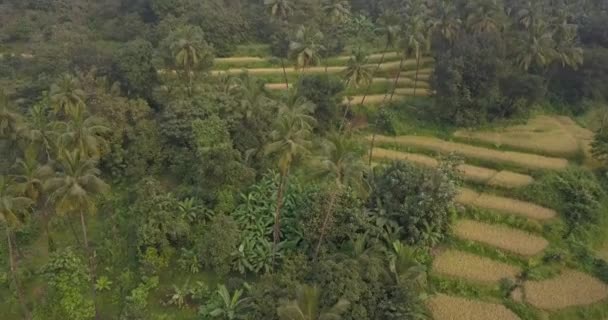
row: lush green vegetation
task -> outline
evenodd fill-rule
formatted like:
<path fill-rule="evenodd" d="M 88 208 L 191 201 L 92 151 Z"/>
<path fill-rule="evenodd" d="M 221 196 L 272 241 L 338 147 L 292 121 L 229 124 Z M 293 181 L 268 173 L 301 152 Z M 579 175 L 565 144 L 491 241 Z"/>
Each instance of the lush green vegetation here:
<path fill-rule="evenodd" d="M 0 308 L 1 319 L 223 319 L 306 320 L 321 319 L 428 319 L 431 315 L 424 301 L 437 292 L 504 304 L 522 319 L 544 319 L 544 311 L 510 297 L 528 281 L 553 278 L 565 267 L 582 271 L 608 283 L 608 263 L 594 251 L 605 241 L 608 201 L 608 113 L 603 109 L 608 90 L 608 9 L 603 1 L 391 0 L 0 0 L 0 229 L 5 236 L 0 248 Z M 424 168 L 402 161 L 372 168 L 374 135 L 424 134 L 448 139 L 456 128 L 521 122 L 542 111 L 577 117 L 596 113 L 590 152 L 599 162 L 588 167 L 583 151 L 564 172 L 547 172 L 476 159 L 443 158 L 435 168 Z M 524 218 L 458 205 L 461 162 L 533 175 L 535 182 L 519 190 L 494 190 L 482 184 L 468 186 L 556 209 L 560 217 L 545 224 Z M 522 268 L 521 275 L 500 285 L 476 284 L 431 273 L 433 257 L 446 246 Z M 453 235 L 451 222 L 462 217 L 507 226 L 547 238 L 551 244 L 541 255 L 527 258 Z M 586 308 L 576 306 L 549 314 L 554 319 L 599 319 L 608 313 L 601 302 Z M 409 148 L 408 152 L 436 153 Z"/>

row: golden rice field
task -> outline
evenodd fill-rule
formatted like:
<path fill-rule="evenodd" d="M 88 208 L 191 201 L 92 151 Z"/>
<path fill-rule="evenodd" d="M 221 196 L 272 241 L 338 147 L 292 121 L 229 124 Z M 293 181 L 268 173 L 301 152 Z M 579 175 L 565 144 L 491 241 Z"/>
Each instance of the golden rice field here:
<path fill-rule="evenodd" d="M 214 62 L 219 63 L 251 63 L 264 62 L 268 60 L 263 58 L 258 57 L 244 56 L 240 56 L 238 57 L 234 57 L 216 58 L 215 57 Z"/>
<path fill-rule="evenodd" d="M 285 90 L 292 87 L 292 85 L 291 84 L 287 85 L 286 83 L 267 83 L 266 85 L 265 83 L 265 88 L 269 90 Z"/>
<path fill-rule="evenodd" d="M 572 306 L 582 306 L 592 304 L 604 300 L 608 298 L 608 286 L 599 280 L 584 273 L 572 270 L 565 270 L 558 276 L 551 279 L 539 281 L 528 281 L 524 283 L 523 289 L 525 293 L 525 298 L 527 302 L 536 307 L 541 309 L 552 310 L 560 309 Z"/>
<path fill-rule="evenodd" d="M 437 294 L 427 300 L 427 305 L 432 315 L 434 320 L 519 320 L 519 318 L 511 311 L 501 304 L 485 302 L 441 294 Z"/>
<path fill-rule="evenodd" d="M 543 115 L 532 118 L 524 125 L 518 125 L 491 130 L 480 130 L 476 131 L 464 130 L 455 131 L 454 136 L 460 138 L 468 140 L 492 144 L 498 147 L 507 146 L 532 152 L 562 156 L 573 156 L 584 150 L 585 147 L 593 137 L 593 133 L 587 129 L 581 127 L 568 117 L 546 116 Z"/>
<path fill-rule="evenodd" d="M 547 240 L 539 236 L 533 235 L 527 232 L 500 225 L 495 225 L 469 220 L 459 220 L 454 226 L 453 230 L 455 235 L 459 238 L 479 242 L 504 250 L 524 256 L 533 256 L 538 254 L 544 250 L 549 244 Z"/>
<path fill-rule="evenodd" d="M 532 203 L 485 193 L 479 193 L 473 190 L 465 188 L 460 188 L 459 193 L 456 198 L 456 201 L 464 205 L 473 206 L 485 209 L 492 210 L 504 213 L 512 214 L 535 220 L 544 221 L 554 218 L 557 214 L 554 210 L 543 207 Z"/>
<path fill-rule="evenodd" d="M 525 186 L 533 182 L 533 178 L 529 176 L 508 171 L 498 171 L 491 169 L 464 164 L 457 167 L 465 180 L 481 183 L 486 183 L 489 185 L 510 188 L 515 188 Z M 431 157 L 423 155 L 397 151 L 381 148 L 374 148 L 373 158 L 377 160 L 401 160 L 413 162 L 417 164 L 429 167 L 437 167 L 440 162 Z"/>
<path fill-rule="evenodd" d="M 378 105 L 384 102 L 390 101 L 390 94 L 386 95 L 387 94 L 376 94 L 370 95 L 365 96 L 365 105 Z M 361 105 L 363 101 L 363 95 L 359 95 L 357 96 L 345 97 L 343 101 L 344 104 L 348 104 L 350 100 L 351 105 Z M 399 95 L 394 95 L 391 101 L 395 101 L 404 99 L 406 97 Z"/>
<path fill-rule="evenodd" d="M 406 78 L 399 78 L 398 80 L 394 78 L 373 78 L 372 82 L 378 84 L 384 84 L 391 85 L 391 86 L 396 83 L 394 82 L 397 81 L 397 87 L 412 87 L 416 84 L 414 79 Z M 430 89 L 430 84 L 427 82 L 419 79 L 417 83 L 418 88 L 429 89 Z"/>
<path fill-rule="evenodd" d="M 427 76 L 428 76 L 432 73 L 433 69 L 431 68 L 422 68 L 418 70 L 418 80 L 429 80 L 427 79 L 422 79 Z M 409 71 L 405 71 L 401 72 L 401 77 L 409 78 L 411 79 L 415 78 L 416 74 L 416 70 L 407 70 Z"/>
<path fill-rule="evenodd" d="M 568 159 L 543 156 L 519 152 L 503 151 L 468 145 L 468 144 L 445 141 L 434 137 L 420 136 L 401 136 L 393 137 L 377 135 L 375 140 L 381 143 L 391 143 L 443 153 L 454 153 L 465 157 L 498 163 L 508 164 L 531 169 L 537 169 L 560 170 L 566 168 L 568 164 Z"/>
<path fill-rule="evenodd" d="M 461 278 L 473 281 L 491 283 L 497 283 L 504 278 L 515 278 L 521 272 L 520 268 L 507 264 L 495 261 L 491 259 L 460 251 L 454 250 L 446 250 L 434 258 L 433 265 L 433 271 L 440 274 L 453 277 Z"/>
<path fill-rule="evenodd" d="M 416 88 L 416 90 L 413 89 L 415 88 L 398 88 L 396 89 L 395 90 L 395 94 L 400 95 L 413 96 L 424 97 L 432 95 L 432 91 L 428 89 L 422 88 Z"/>

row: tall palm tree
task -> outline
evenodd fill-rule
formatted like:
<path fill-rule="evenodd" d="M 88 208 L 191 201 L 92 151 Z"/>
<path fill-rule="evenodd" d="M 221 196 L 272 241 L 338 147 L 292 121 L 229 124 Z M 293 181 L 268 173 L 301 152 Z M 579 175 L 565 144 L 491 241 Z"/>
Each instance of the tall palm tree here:
<path fill-rule="evenodd" d="M 322 9 L 327 17 L 332 21 L 336 23 L 342 23 L 346 21 L 351 15 L 351 9 L 350 2 L 346 0 L 323 0 L 322 5 Z"/>
<path fill-rule="evenodd" d="M 503 29 L 504 15 L 504 8 L 501 0 L 475 0 L 467 2 L 466 8 L 468 13 L 466 19 L 466 24 L 471 31 L 479 33 L 490 32 L 499 32 Z"/>
<path fill-rule="evenodd" d="M 91 286 L 92 294 L 95 305 L 96 320 L 100 317 L 98 305 L 97 304 L 95 283 L 96 281 L 96 270 L 95 257 L 90 248 L 86 220 L 86 213 L 93 214 L 96 212 L 96 207 L 94 197 L 107 191 L 109 187 L 99 176 L 101 172 L 96 166 L 98 162 L 93 159 L 84 157 L 81 151 L 75 150 L 71 152 L 64 150 L 59 158 L 60 170 L 56 176 L 47 181 L 45 188 L 50 191 L 50 200 L 55 206 L 56 212 L 63 215 L 74 214 L 79 215 L 83 237 L 84 248 L 89 259 L 89 264 L 91 275 Z"/>
<path fill-rule="evenodd" d="M 244 74 L 235 79 L 236 86 L 235 91 L 239 97 L 240 103 L 240 109 L 242 113 L 242 117 L 247 121 L 263 107 L 268 105 L 271 101 L 267 94 L 265 87 L 264 82 L 257 78 L 249 76 L 248 74 Z"/>
<path fill-rule="evenodd" d="M 273 131 L 271 132 L 270 137 L 272 142 L 267 145 L 264 150 L 265 155 L 276 155 L 278 162 L 278 166 L 280 177 L 277 196 L 277 202 L 275 210 L 275 216 L 273 238 L 274 248 L 275 252 L 280 239 L 280 219 L 283 202 L 283 195 L 287 186 L 287 182 L 291 167 L 296 159 L 308 154 L 311 144 L 310 137 L 315 120 L 310 114 L 309 103 L 304 99 L 300 97 L 293 100 L 293 103 L 280 109 L 278 117 L 275 122 Z"/>
<path fill-rule="evenodd" d="M 194 72 L 203 60 L 206 53 L 204 49 L 205 43 L 202 31 L 199 27 L 189 26 L 184 26 L 176 32 L 175 37 L 170 45 L 170 49 L 177 67 L 181 69 L 184 77 L 188 82 L 188 91 L 191 95 L 193 83 Z"/>
<path fill-rule="evenodd" d="M 57 135 L 52 122 L 49 118 L 48 114 L 48 110 L 46 106 L 42 104 L 36 104 L 30 111 L 28 119 L 29 128 L 27 135 L 31 143 L 35 145 L 39 151 L 43 153 L 46 157 L 46 162 L 49 162 L 53 158 L 52 153 L 56 149 Z"/>
<path fill-rule="evenodd" d="M 322 177 L 330 179 L 332 191 L 329 198 L 320 232 L 319 240 L 316 247 L 315 254 L 315 258 L 318 257 L 334 208 L 335 202 L 340 194 L 348 187 L 350 187 L 362 193 L 366 191 L 364 187 L 364 173 L 366 169 L 358 151 L 358 145 L 354 140 L 337 133 L 333 133 L 323 142 L 320 156 L 317 157 L 314 162 L 316 174 Z"/>
<path fill-rule="evenodd" d="M 86 116 L 84 111 L 79 111 L 78 113 L 73 115 L 67 123 L 58 123 L 64 127 L 59 137 L 59 141 L 62 148 L 74 148 L 81 152 L 84 157 L 91 157 L 97 159 L 99 159 L 102 146 L 107 142 L 103 139 L 102 135 L 110 132 L 111 130 L 101 124 L 101 120 L 99 118 L 92 116 Z"/>
<path fill-rule="evenodd" d="M 303 285 L 298 290 L 296 300 L 283 302 L 276 310 L 280 320 L 337 320 L 341 319 L 341 315 L 348 310 L 350 304 L 346 299 L 341 299 L 333 306 L 329 309 L 325 310 L 320 310 L 320 290 L 316 287 L 312 287 L 307 285 Z"/>
<path fill-rule="evenodd" d="M 8 178 L 4 176 L 0 176 L 0 222 L 4 225 L 6 234 L 7 246 L 9 253 L 9 269 L 12 276 L 18 299 L 23 310 L 23 314 L 26 319 L 31 319 L 31 315 L 26 303 L 19 280 L 18 273 L 18 265 L 15 260 L 14 251 L 16 244 L 13 240 L 13 229 L 21 225 L 20 213 L 22 213 L 31 206 L 32 202 L 29 198 L 25 197 L 19 196 Z"/>
<path fill-rule="evenodd" d="M 20 130 L 21 126 L 21 119 L 20 115 L 13 110 L 9 102 L 8 96 L 6 94 L 3 90 L 0 90 L 0 138 L 7 138 L 11 140 L 15 140 L 17 138 L 17 134 Z"/>
<path fill-rule="evenodd" d="M 47 204 L 47 195 L 44 189 L 45 182 L 54 175 L 54 170 L 50 164 L 40 164 L 38 161 L 38 149 L 31 146 L 24 151 L 24 157 L 17 160 L 14 167 L 15 173 L 13 176 L 15 183 L 15 188 L 19 194 L 31 199 L 42 221 L 47 238 L 47 244 L 50 252 L 53 247 L 52 241 L 48 226 L 51 214 Z"/>
<path fill-rule="evenodd" d="M 291 4 L 290 0 L 264 0 L 264 5 L 269 9 L 271 17 L 275 19 L 285 20 L 289 16 L 292 14 L 293 10 L 292 4 Z"/>
<path fill-rule="evenodd" d="M 518 49 L 516 52 L 516 60 L 519 67 L 526 71 L 528 71 L 530 67 L 534 66 L 540 69 L 543 69 L 553 61 L 556 55 L 555 46 L 553 39 L 553 35 L 547 24 L 542 21 L 537 21 L 529 32 L 523 34 L 519 41 Z"/>
<path fill-rule="evenodd" d="M 50 92 L 50 97 L 55 113 L 62 115 L 70 115 L 82 111 L 85 107 L 85 93 L 82 89 L 79 80 L 75 77 L 69 74 L 64 74 L 58 81 L 51 85 Z"/>
<path fill-rule="evenodd" d="M 300 26 L 297 31 L 294 38 L 291 42 L 289 47 L 292 58 L 295 62 L 296 69 L 301 71 L 311 66 L 319 65 L 320 61 L 320 52 L 326 49 L 322 43 L 324 37 L 322 33 L 309 27 Z"/>
<path fill-rule="evenodd" d="M 414 89 L 414 96 L 417 88 L 418 75 L 420 64 L 420 60 L 424 52 L 428 51 L 429 44 L 428 33 L 428 25 L 425 19 L 428 17 L 421 15 L 410 17 L 405 29 L 405 37 L 402 38 L 402 44 L 401 44 L 404 54 L 402 58 L 402 62 L 405 57 L 415 57 L 417 64 L 416 69 Z M 390 100 L 391 102 L 399 80 L 399 75 L 396 78 L 389 102 Z M 401 73 L 402 64 L 399 70 L 399 74 Z"/>
<path fill-rule="evenodd" d="M 343 78 L 345 81 L 346 87 L 358 88 L 371 85 L 373 78 L 373 72 L 371 67 L 367 63 L 367 55 L 361 51 L 357 51 L 351 56 L 343 73 Z M 346 122 L 346 118 L 350 109 L 352 100 L 349 100 L 343 116 L 340 128 L 340 132 L 344 127 Z"/>
<path fill-rule="evenodd" d="M 446 42 L 451 44 L 457 36 L 459 34 L 462 23 L 461 19 L 459 18 L 457 9 L 453 1 L 449 0 L 438 0 L 433 8 L 433 19 L 431 25 L 431 32 L 436 35 L 439 35 Z"/>

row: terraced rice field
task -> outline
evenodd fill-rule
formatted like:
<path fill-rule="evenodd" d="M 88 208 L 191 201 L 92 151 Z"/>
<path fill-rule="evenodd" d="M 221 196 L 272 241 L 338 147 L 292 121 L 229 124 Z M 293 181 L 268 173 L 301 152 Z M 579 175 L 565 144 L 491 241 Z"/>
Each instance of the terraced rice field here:
<path fill-rule="evenodd" d="M 457 200 L 461 204 L 478 207 L 503 213 L 516 215 L 535 220 L 544 221 L 555 218 L 557 214 L 554 210 L 543 207 L 532 203 L 485 193 L 478 193 L 469 189 L 461 188 Z"/>
<path fill-rule="evenodd" d="M 533 182 L 533 177 L 508 171 L 501 171 L 464 164 L 457 167 L 465 180 L 506 188 L 515 188 L 528 185 Z M 439 166 L 439 161 L 431 157 L 419 154 L 396 151 L 382 148 L 374 148 L 373 159 L 380 161 L 383 160 L 401 160 L 413 162 L 417 164 L 433 168 Z"/>
<path fill-rule="evenodd" d="M 433 262 L 433 272 L 448 276 L 466 279 L 471 281 L 491 283 L 497 284 L 502 278 L 509 278 L 513 279 L 521 272 L 520 268 L 465 252 L 454 250 L 447 250 L 436 256 Z"/>
<path fill-rule="evenodd" d="M 547 240 L 539 236 L 533 235 L 527 232 L 500 225 L 495 225 L 479 222 L 472 220 L 459 220 L 453 228 L 455 236 L 462 239 L 478 242 L 507 251 L 524 256 L 533 256 L 538 254 L 544 250 L 549 244 Z"/>
<path fill-rule="evenodd" d="M 574 306 L 589 305 L 608 298 L 608 286 L 600 281 L 584 273 L 572 270 L 565 270 L 558 276 L 551 279 L 540 281 L 529 281 L 525 283 L 523 288 L 527 302 L 536 307 L 543 309 L 554 310 Z"/>
<path fill-rule="evenodd" d="M 519 320 L 519 318 L 511 311 L 501 304 L 484 302 L 439 294 L 428 299 L 427 304 L 434 319 L 439 320 Z"/>
<path fill-rule="evenodd" d="M 504 151 L 474 146 L 462 143 L 450 142 L 433 137 L 415 136 L 401 136 L 393 137 L 377 135 L 375 140 L 379 143 L 397 144 L 403 146 L 423 149 L 443 153 L 454 153 L 469 158 L 477 159 L 496 163 L 500 163 L 518 166 L 525 168 L 531 169 L 560 170 L 566 168 L 568 164 L 568 160 L 561 158 L 550 157 L 519 152 Z"/>
<path fill-rule="evenodd" d="M 493 130 L 480 130 L 476 131 L 460 130 L 455 132 L 454 136 L 466 140 L 487 143 L 497 146 L 507 146 L 528 151 L 559 156 L 574 156 L 583 151 L 583 149 L 591 140 L 594 134 L 589 130 L 581 127 L 569 118 L 565 117 L 551 116 L 537 116 L 524 125 L 519 125 Z"/>

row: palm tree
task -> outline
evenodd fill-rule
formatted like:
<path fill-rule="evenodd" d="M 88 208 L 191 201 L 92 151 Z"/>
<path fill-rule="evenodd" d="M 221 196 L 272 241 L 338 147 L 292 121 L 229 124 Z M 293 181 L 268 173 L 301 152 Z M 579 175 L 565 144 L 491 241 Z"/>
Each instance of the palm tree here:
<path fill-rule="evenodd" d="M 283 20 L 287 19 L 288 16 L 290 16 L 293 10 L 291 2 L 288 0 L 264 0 L 264 5 L 269 8 L 271 17 L 276 19 L 277 18 Z"/>
<path fill-rule="evenodd" d="M 362 51 L 358 51 L 351 56 L 343 73 L 343 77 L 347 88 L 349 87 L 358 88 L 365 85 L 369 87 L 373 81 L 373 73 L 370 66 L 366 64 L 367 62 L 367 56 Z M 340 130 L 341 131 L 344 127 L 348 113 L 350 109 L 352 100 L 349 100 L 342 119 Z"/>
<path fill-rule="evenodd" d="M 50 93 L 50 97 L 55 113 L 63 115 L 69 115 L 81 112 L 85 105 L 85 92 L 82 90 L 78 79 L 71 75 L 65 73 L 58 81 L 51 85 Z"/>
<path fill-rule="evenodd" d="M 272 100 L 267 96 L 267 92 L 265 88 L 264 82 L 257 78 L 249 76 L 248 74 L 243 74 L 235 80 L 237 86 L 235 90 L 238 94 L 240 102 L 240 108 L 242 113 L 242 117 L 246 120 L 248 120 L 254 116 L 254 114 L 258 113 L 261 108 L 268 105 Z"/>
<path fill-rule="evenodd" d="M 8 98 L 6 94 L 3 90 L 0 90 L 0 138 L 7 138 L 13 140 L 17 139 L 17 134 L 21 127 L 21 118 L 19 114 L 15 113 L 12 109 Z"/>
<path fill-rule="evenodd" d="M 96 280 L 95 263 L 94 255 L 91 251 L 88 237 L 85 213 L 93 214 L 96 210 L 94 198 L 97 195 L 107 191 L 109 187 L 99 176 L 101 172 L 96 166 L 97 162 L 95 159 L 84 157 L 82 152 L 78 150 L 69 152 L 64 149 L 59 160 L 61 171 L 58 172 L 56 176 L 47 181 L 45 188 L 50 191 L 50 200 L 55 206 L 56 212 L 63 215 L 72 214 L 76 214 L 80 216 L 80 220 L 84 244 L 84 248 L 89 259 L 89 263 L 91 274 L 91 286 L 92 294 L 95 305 L 96 319 L 99 319 L 99 309 L 97 305 L 95 284 Z"/>
<path fill-rule="evenodd" d="M 277 308 L 277 313 L 280 320 L 337 320 L 341 319 L 341 315 L 348 310 L 350 304 L 346 299 L 341 299 L 333 306 L 327 310 L 320 310 L 320 292 L 317 287 L 312 287 L 307 285 L 303 285 L 298 290 L 296 300 L 283 302 L 280 307 Z"/>
<path fill-rule="evenodd" d="M 451 44 L 457 36 L 459 34 L 462 23 L 461 19 L 459 18 L 457 9 L 453 1 L 449 0 L 441 0 L 436 2 L 433 8 L 433 19 L 431 25 L 431 30 L 433 34 L 438 35 L 446 42 Z"/>
<path fill-rule="evenodd" d="M 328 139 L 323 143 L 321 155 L 315 159 L 316 172 L 318 176 L 324 177 L 330 179 L 332 188 L 329 198 L 320 232 L 319 240 L 315 252 L 315 258 L 318 257 L 334 208 L 335 202 L 338 196 L 343 192 L 345 188 L 350 187 L 361 192 L 365 191 L 363 186 L 365 167 L 357 151 L 358 146 L 354 140 L 346 137 L 337 133 L 329 134 Z"/>
<path fill-rule="evenodd" d="M 417 63 L 414 88 L 414 95 L 416 94 L 418 75 L 420 64 L 420 60 L 424 52 L 428 51 L 429 44 L 429 40 L 427 36 L 428 31 L 427 24 L 425 20 L 426 17 L 422 15 L 418 15 L 410 18 L 406 27 L 405 32 L 406 36 L 402 40 L 402 46 L 404 53 L 401 62 L 398 75 L 395 80 L 393 90 L 391 93 L 389 101 L 391 101 L 396 90 L 400 76 L 403 62 L 406 57 L 414 57 Z"/>
<path fill-rule="evenodd" d="M 243 319 L 244 315 L 244 311 L 247 307 L 248 299 L 244 298 L 241 298 L 243 294 L 243 290 L 241 289 L 236 290 L 232 296 L 225 285 L 219 285 L 218 288 L 217 293 L 221 298 L 222 304 L 218 307 L 210 312 L 211 317 L 221 317 L 225 320 Z"/>
<path fill-rule="evenodd" d="M 17 193 L 7 177 L 3 176 L 0 176 L 0 222 L 4 224 L 7 241 L 7 246 L 9 253 L 9 269 L 13 279 L 19 302 L 23 310 L 23 314 L 26 319 L 31 319 L 31 315 L 25 301 L 18 277 L 18 265 L 15 260 L 14 253 L 14 248 L 17 244 L 12 240 L 13 236 L 12 233 L 13 229 L 21 225 L 20 214 L 30 207 L 32 203 L 31 199 L 17 195 Z"/>
<path fill-rule="evenodd" d="M 290 44 L 289 48 L 291 53 L 292 58 L 295 62 L 295 66 L 297 70 L 302 70 L 320 63 L 320 52 L 326 49 L 325 48 L 322 43 L 324 36 L 320 31 L 316 31 L 308 27 L 300 26 L 297 31 L 294 39 Z"/>
<path fill-rule="evenodd" d="M 63 132 L 59 137 L 60 144 L 62 148 L 70 147 L 76 149 L 82 153 L 83 157 L 91 157 L 99 160 L 101 148 L 106 142 L 101 136 L 102 134 L 111 132 L 111 130 L 101 124 L 101 120 L 99 118 L 92 116 L 86 117 L 84 111 L 81 111 L 76 114 L 66 123 L 60 123 L 64 128 Z"/>
<path fill-rule="evenodd" d="M 490 32 L 498 32 L 502 30 L 503 26 L 503 21 L 504 9 L 501 0 L 476 0 L 467 2 L 466 8 L 468 13 L 466 19 L 466 24 L 471 31 L 479 33 Z"/>
<path fill-rule="evenodd" d="M 49 119 L 46 106 L 42 104 L 37 104 L 30 110 L 30 114 L 28 118 L 29 128 L 27 135 L 31 143 L 35 144 L 39 151 L 44 153 L 47 162 L 51 161 L 52 157 L 52 152 L 56 149 L 57 135 L 54 129 L 53 123 Z"/>
<path fill-rule="evenodd" d="M 541 21 L 537 21 L 529 32 L 523 33 L 516 51 L 516 60 L 519 67 L 526 71 L 528 71 L 530 67 L 534 66 L 538 68 L 543 69 L 552 62 L 556 55 L 554 43 L 553 39 L 553 35 L 549 29 L 547 24 Z"/>
<path fill-rule="evenodd" d="M 345 0 L 323 0 L 322 6 L 322 10 L 324 11 L 326 16 L 332 21 L 338 23 L 342 23 L 346 21 L 351 15 L 351 7 L 349 1 Z"/>
<path fill-rule="evenodd" d="M 278 167 L 280 175 L 277 197 L 277 204 L 275 210 L 275 216 L 273 238 L 274 250 L 275 252 L 280 239 L 280 218 L 283 201 L 283 195 L 287 185 L 287 181 L 292 165 L 297 158 L 307 155 L 311 144 L 309 140 L 315 120 L 310 114 L 310 103 L 302 97 L 292 98 L 292 103 L 280 108 L 278 117 L 275 122 L 273 131 L 271 132 L 270 137 L 272 142 L 265 147 L 265 155 L 276 155 L 278 162 Z"/>
<path fill-rule="evenodd" d="M 170 45 L 170 49 L 177 67 L 182 69 L 184 77 L 188 82 L 188 93 L 191 95 L 192 91 L 194 72 L 203 60 L 205 52 L 205 42 L 202 31 L 199 27 L 187 26 L 181 28 L 174 34 L 175 38 Z"/>
<path fill-rule="evenodd" d="M 47 197 L 44 188 L 45 183 L 54 173 L 52 166 L 48 164 L 40 164 L 38 161 L 38 149 L 30 147 L 25 150 L 23 159 L 17 159 L 15 166 L 15 174 L 13 178 L 16 184 L 15 188 L 19 195 L 25 196 L 30 199 L 35 206 L 39 211 L 40 217 L 43 223 L 45 232 L 47 237 L 48 250 L 52 251 L 53 246 L 51 236 L 49 230 L 50 211 L 47 207 Z"/>
<path fill-rule="evenodd" d="M 426 281 L 426 270 L 415 258 L 415 253 L 412 248 L 396 240 L 392 245 L 392 252 L 389 253 L 389 268 L 395 277 L 395 281 L 400 284 L 403 280 L 407 280 L 408 283 L 413 283 L 418 285 L 418 287 L 423 287 Z"/>

